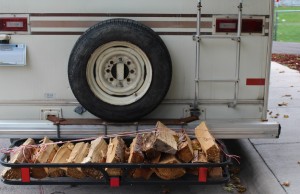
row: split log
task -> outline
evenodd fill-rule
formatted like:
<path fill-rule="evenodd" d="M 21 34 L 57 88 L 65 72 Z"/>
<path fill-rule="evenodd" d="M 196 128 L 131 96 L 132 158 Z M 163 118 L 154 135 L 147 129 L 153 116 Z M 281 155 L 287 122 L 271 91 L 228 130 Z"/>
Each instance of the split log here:
<path fill-rule="evenodd" d="M 81 162 L 85 164 L 90 163 L 105 163 L 106 159 L 107 150 L 108 146 L 104 138 L 102 137 L 100 137 L 96 139 L 92 141 L 91 140 L 91 145 L 87 157 Z M 101 179 L 102 178 L 102 174 L 101 171 L 95 168 L 91 168 L 85 167 L 87 168 L 81 168 L 82 172 L 87 176 L 97 179 Z"/>
<path fill-rule="evenodd" d="M 197 126 L 195 130 L 195 134 L 197 139 L 200 143 L 202 149 L 206 155 L 208 162 L 220 163 L 220 150 L 216 142 L 215 143 L 215 138 L 211 135 L 207 126 L 205 122 L 201 122 L 199 126 Z"/>
<path fill-rule="evenodd" d="M 35 163 L 50 163 L 53 159 L 59 147 L 57 144 L 52 144 L 53 142 L 48 137 L 44 137 L 40 146 L 38 150 L 37 148 L 35 155 L 35 160 L 34 158 Z M 48 168 L 44 167 L 46 168 L 32 168 L 31 171 L 31 177 L 38 179 L 46 178 L 48 175 Z"/>
<path fill-rule="evenodd" d="M 206 163 L 208 162 L 205 154 L 202 150 L 194 150 L 194 156 L 192 160 L 192 163 Z"/>
<path fill-rule="evenodd" d="M 151 168 L 150 169 L 146 168 L 140 171 L 141 172 L 136 172 L 135 176 L 132 177 L 135 178 L 143 178 L 147 180 L 149 179 L 154 172 L 155 169 Z M 152 159 L 145 162 L 148 162 L 152 164 L 156 164 L 159 163 L 161 156 L 162 155 L 161 152 L 157 152 L 156 150 L 156 153 Z"/>
<path fill-rule="evenodd" d="M 142 135 L 138 134 L 133 140 L 130 146 L 130 153 L 128 161 L 128 163 L 142 163 L 144 160 L 144 155 L 142 151 L 143 143 Z"/>
<path fill-rule="evenodd" d="M 201 146 L 198 140 L 197 139 L 193 139 L 192 142 L 192 146 L 193 150 L 202 150 Z"/>
<path fill-rule="evenodd" d="M 130 146 L 130 154 L 128 159 L 128 163 L 144 163 L 145 157 L 142 151 L 143 147 L 143 139 L 142 135 L 138 134 L 133 140 Z M 153 172 L 151 169 L 139 168 L 131 171 L 130 173 L 133 178 L 140 178 L 149 179 L 151 175 Z"/>
<path fill-rule="evenodd" d="M 199 142 L 197 139 L 193 139 L 195 140 L 192 140 L 192 145 L 194 154 L 193 158 L 191 162 L 194 163 L 206 163 L 208 162 L 205 154 L 202 150 Z M 187 171 L 189 174 L 197 175 L 197 177 L 199 173 L 199 169 L 197 168 L 191 168 L 187 169 Z"/>
<path fill-rule="evenodd" d="M 28 163 L 26 162 L 31 161 L 33 152 L 34 152 L 34 148 L 29 146 L 31 145 L 35 145 L 35 141 L 31 138 L 28 138 L 20 147 L 22 148 L 15 153 L 11 154 L 10 161 L 8 162 L 13 163 Z M 29 147 L 26 147 L 27 146 Z"/>
<path fill-rule="evenodd" d="M 74 144 L 69 142 L 63 144 L 58 150 L 53 159 L 51 162 L 52 163 L 67 163 L 67 159 L 68 159 L 74 147 Z M 66 172 L 66 167 L 62 167 L 58 168 L 50 167 L 48 173 L 50 177 L 56 177 L 65 176 Z"/>
<path fill-rule="evenodd" d="M 223 176 L 223 172 L 222 167 L 212 167 L 214 168 L 209 168 L 208 171 L 208 176 L 212 178 L 222 178 Z"/>
<path fill-rule="evenodd" d="M 206 156 L 202 149 L 200 144 L 198 140 L 197 139 L 193 139 L 192 141 L 192 145 L 194 156 L 192 160 L 192 163 L 207 163 L 208 161 Z"/>
<path fill-rule="evenodd" d="M 107 154 L 106 163 L 122 163 L 124 162 L 124 158 L 126 146 L 125 143 L 122 138 L 118 137 L 114 137 L 116 138 L 110 139 L 110 144 L 109 142 Z M 119 168 L 107 168 L 106 170 L 109 176 L 121 176 L 122 172 L 123 171 Z"/>
<path fill-rule="evenodd" d="M 184 132 L 180 132 L 182 133 L 178 133 L 178 152 L 176 154 L 177 158 L 186 163 L 190 162 L 193 158 L 194 152 L 193 154 L 193 149 L 191 140 L 187 134 Z"/>
<path fill-rule="evenodd" d="M 130 155 L 130 148 L 129 148 L 126 146 L 124 153 L 124 162 L 127 163 L 128 163 L 128 162 Z"/>
<path fill-rule="evenodd" d="M 182 161 L 187 163 L 191 161 L 193 158 L 193 151 L 191 139 L 189 137 L 185 132 L 181 132 L 177 133 L 169 128 L 159 121 L 158 121 L 156 125 L 157 130 L 160 131 L 168 132 L 168 133 L 172 134 L 175 139 L 175 140 L 177 143 L 177 157 Z"/>
<path fill-rule="evenodd" d="M 79 142 L 80 143 L 76 143 L 76 144 L 72 150 L 72 151 L 69 158 L 67 160 L 68 163 L 81 163 L 83 160 L 88 154 L 90 145 L 89 143 Z M 85 175 L 79 167 L 69 167 L 68 169 L 67 167 L 66 175 L 75 178 L 80 179 L 85 177 Z"/>
<path fill-rule="evenodd" d="M 142 178 L 146 180 L 150 179 L 150 178 L 154 172 L 153 169 L 148 168 L 145 168 L 141 169 L 136 169 L 132 175 L 132 178 L 137 178 L 135 179 L 139 178 Z"/>
<path fill-rule="evenodd" d="M 157 122 L 156 127 L 158 131 L 156 134 L 156 138 L 154 142 L 153 143 L 153 147 L 158 151 L 165 153 L 172 154 L 174 155 L 177 151 L 177 136 L 176 132 L 172 130 L 167 127 L 162 123 L 161 122 Z"/>
<path fill-rule="evenodd" d="M 32 155 L 34 151 L 34 148 L 29 146 L 35 144 L 35 142 L 33 139 L 29 138 L 19 147 L 19 149 L 16 153 L 12 154 L 8 163 L 14 163 L 12 164 L 22 163 L 26 163 L 31 160 Z M 5 167 L 1 174 L 1 177 L 3 177 L 3 179 L 20 179 L 21 177 L 21 172 L 20 168 L 15 168 Z"/>
<path fill-rule="evenodd" d="M 150 134 L 154 137 L 149 138 L 150 142 L 146 142 L 146 146 L 152 148 L 157 151 L 170 154 L 176 154 L 177 150 L 177 143 L 173 135 L 167 131 L 159 131 L 155 133 L 152 133 Z"/>
<path fill-rule="evenodd" d="M 179 178 L 183 176 L 186 172 L 187 171 L 183 168 L 155 168 L 154 171 L 159 178 L 166 180 L 170 180 Z M 161 164 L 179 164 L 180 162 L 174 155 L 170 154 L 166 154 L 160 159 L 162 160 L 158 163 Z"/>
<path fill-rule="evenodd" d="M 159 131 L 163 131 L 168 132 L 174 136 L 176 139 L 177 133 L 166 126 L 161 122 L 159 120 L 156 124 L 156 129 Z"/>
<path fill-rule="evenodd" d="M 143 139 L 143 145 L 142 149 L 145 154 L 147 160 L 150 161 L 155 159 L 159 157 L 161 153 L 155 149 L 154 150 L 153 143 L 154 143 L 156 138 L 155 133 L 147 133 L 142 135 Z"/>
<path fill-rule="evenodd" d="M 177 145 L 176 138 L 174 138 L 178 135 L 173 131 L 160 122 L 157 122 L 156 126 L 157 130 L 157 132 L 149 133 L 144 135 L 143 146 L 144 144 L 143 151 L 145 152 L 147 159 L 151 160 L 151 159 L 155 158 L 159 155 L 158 152 L 168 153 L 171 154 L 175 154 L 177 151 Z"/>

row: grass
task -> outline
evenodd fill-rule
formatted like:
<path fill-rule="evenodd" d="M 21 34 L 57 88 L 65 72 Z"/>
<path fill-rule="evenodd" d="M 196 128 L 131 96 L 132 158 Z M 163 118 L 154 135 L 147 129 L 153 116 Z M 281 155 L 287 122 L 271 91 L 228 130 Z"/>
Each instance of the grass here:
<path fill-rule="evenodd" d="M 274 9 L 276 10 L 299 10 L 299 12 L 278 12 L 278 16 L 277 19 L 275 18 L 274 24 L 275 23 L 276 25 L 276 20 L 277 20 L 277 28 L 276 39 L 277 41 L 290 42 L 300 42 L 300 7 L 279 7 Z"/>

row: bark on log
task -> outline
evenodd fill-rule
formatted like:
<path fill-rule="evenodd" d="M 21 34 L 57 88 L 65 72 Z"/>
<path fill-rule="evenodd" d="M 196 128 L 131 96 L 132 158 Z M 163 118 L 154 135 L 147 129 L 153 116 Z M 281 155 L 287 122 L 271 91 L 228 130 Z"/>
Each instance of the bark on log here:
<path fill-rule="evenodd" d="M 143 139 L 142 135 L 138 134 L 133 140 L 130 146 L 130 153 L 128 161 L 128 163 L 144 163 L 145 159 L 145 157 L 142 151 L 143 147 Z M 150 169 L 140 168 L 136 169 L 135 169 L 130 172 L 132 177 L 135 178 L 140 178 L 149 179 L 151 175 L 154 172 Z"/>
<path fill-rule="evenodd" d="M 205 154 L 202 150 L 199 142 L 197 139 L 193 139 L 195 140 L 192 140 L 192 144 L 194 155 L 194 156 L 191 162 L 194 163 L 206 163 L 208 162 Z M 187 171 L 189 174 L 198 175 L 199 171 L 199 169 L 197 168 L 191 168 L 187 169 Z"/>
<path fill-rule="evenodd" d="M 67 163 L 67 159 L 68 159 L 74 147 L 74 144 L 69 142 L 63 144 L 58 150 L 53 159 L 51 162 L 52 163 Z M 49 172 L 48 172 L 50 177 L 57 177 L 64 176 L 66 173 L 66 169 L 65 167 L 57 168 L 51 167 L 50 169 L 49 167 Z"/>
<path fill-rule="evenodd" d="M 136 169 L 132 175 L 133 178 L 142 178 L 146 180 L 148 180 L 154 172 L 153 169 L 147 168 L 143 168 L 145 169 Z"/>
<path fill-rule="evenodd" d="M 153 149 L 157 151 L 169 154 L 176 154 L 177 150 L 177 143 L 173 135 L 167 131 L 158 131 L 155 133 L 151 133 L 147 136 L 151 135 L 148 137 L 145 143 L 146 149 L 144 149 L 147 155 L 148 156 L 150 152 L 154 153 Z M 156 156 L 157 156 L 157 154 L 153 154 Z"/>
<path fill-rule="evenodd" d="M 124 162 L 124 158 L 126 146 L 124 141 L 120 137 L 116 137 L 112 139 L 110 139 L 110 142 L 108 146 L 107 156 L 106 163 L 122 163 Z M 107 168 L 106 170 L 109 176 L 119 176 L 122 174 L 122 170 L 119 168 Z"/>
<path fill-rule="evenodd" d="M 193 149 L 191 140 L 188 135 L 184 132 L 180 132 L 179 134 L 178 132 L 178 153 L 177 151 L 176 155 L 178 158 L 180 160 L 186 163 L 190 162 L 193 158 L 194 152 L 193 154 Z"/>
<path fill-rule="evenodd" d="M 161 152 L 175 155 L 177 151 L 177 136 L 176 132 L 172 130 L 167 127 L 162 123 L 158 121 L 156 125 L 157 130 L 156 137 L 156 138 L 153 144 L 154 149 Z"/>
<path fill-rule="evenodd" d="M 72 151 L 69 158 L 67 160 L 68 163 L 81 163 L 88 154 L 90 145 L 89 143 L 79 142 L 80 143 L 76 143 L 76 144 L 72 150 Z M 72 167 L 68 168 L 67 167 L 66 175 L 74 178 L 81 179 L 85 177 L 85 175 L 82 171 L 81 168 L 77 167 L 70 168 Z"/>
<path fill-rule="evenodd" d="M 192 146 L 193 150 L 202 150 L 201 146 L 198 140 L 197 139 L 193 139 L 192 142 Z"/>
<path fill-rule="evenodd" d="M 144 161 L 144 155 L 142 151 L 143 144 L 143 140 L 142 135 L 140 135 L 138 134 L 133 140 L 130 146 L 130 153 L 128 161 L 128 163 L 143 163 Z"/>
<path fill-rule="evenodd" d="M 220 163 L 220 150 L 216 142 L 215 143 L 215 138 L 211 135 L 207 126 L 205 122 L 201 122 L 199 126 L 197 126 L 195 130 L 195 134 L 197 139 L 200 143 L 202 149 L 206 155 L 208 162 Z"/>
<path fill-rule="evenodd" d="M 212 178 L 222 178 L 223 176 L 223 172 L 222 167 L 212 167 L 214 168 L 209 168 L 208 171 L 208 176 Z"/>
<path fill-rule="evenodd" d="M 191 162 L 194 163 L 207 163 L 208 161 L 204 152 L 203 151 L 199 142 L 197 139 L 193 139 L 192 142 L 192 146 L 194 154 L 194 156 Z"/>
<path fill-rule="evenodd" d="M 53 142 L 48 137 L 44 137 L 44 139 L 43 139 L 40 147 L 36 150 L 35 157 L 35 163 L 50 163 L 53 159 L 59 147 L 57 144 L 52 144 Z M 44 167 L 46 168 L 31 168 L 31 177 L 38 179 L 46 178 L 48 175 L 48 168 Z"/>
<path fill-rule="evenodd" d="M 194 150 L 194 156 L 192 160 L 192 163 L 207 163 L 208 161 L 205 154 L 202 150 Z"/>
<path fill-rule="evenodd" d="M 160 179 L 169 180 L 176 179 L 182 177 L 186 172 L 187 171 L 183 168 L 155 168 L 154 171 L 158 177 L 162 178 Z M 162 157 L 160 162 L 158 163 L 161 164 L 177 164 L 181 162 L 173 155 L 171 154 L 164 154 Z"/>
<path fill-rule="evenodd" d="M 176 138 L 174 138 L 178 135 L 173 131 L 160 122 L 157 122 L 156 126 L 157 130 L 157 131 L 152 133 L 146 134 L 143 137 L 143 146 L 144 144 L 143 151 L 145 152 L 147 159 L 151 160 L 159 155 L 157 152 L 162 152 L 171 154 L 175 154 L 177 151 L 177 145 Z"/>
<path fill-rule="evenodd" d="M 142 135 L 143 139 L 143 151 L 145 154 L 147 160 L 150 161 L 160 156 L 161 153 L 158 151 L 154 149 L 153 144 L 156 138 L 156 137 L 155 133 L 147 133 Z"/>
<path fill-rule="evenodd" d="M 99 137 L 91 142 L 91 145 L 87 157 L 81 162 L 85 164 L 90 163 L 105 163 L 106 159 L 107 150 L 108 146 L 104 138 L 103 137 Z M 101 171 L 95 168 L 81 168 L 85 175 L 99 180 L 100 179 L 102 178 L 102 175 Z"/>
<path fill-rule="evenodd" d="M 32 147 L 27 147 L 25 146 L 34 145 L 35 143 L 35 142 L 32 138 L 28 138 L 19 148 L 19 149 L 16 153 L 12 154 L 8 163 L 15 163 L 13 164 L 20 163 L 27 163 L 28 161 L 30 162 L 32 158 L 31 158 L 34 151 L 34 148 Z M 20 179 L 21 177 L 21 172 L 20 168 L 15 168 L 5 167 L 2 172 L 1 175 L 2 178 L 8 180 L 11 179 Z"/>

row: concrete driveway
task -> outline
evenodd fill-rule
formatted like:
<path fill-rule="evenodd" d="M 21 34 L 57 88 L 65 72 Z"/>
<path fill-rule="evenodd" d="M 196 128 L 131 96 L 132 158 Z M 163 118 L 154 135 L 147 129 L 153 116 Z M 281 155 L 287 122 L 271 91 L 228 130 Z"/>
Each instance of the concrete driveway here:
<path fill-rule="evenodd" d="M 300 193 L 300 139 L 300 95 L 300 75 L 298 71 L 290 69 L 277 63 L 272 63 L 271 85 L 270 89 L 269 106 L 269 119 L 273 119 L 277 121 L 281 124 L 282 128 L 281 134 L 279 139 L 261 140 L 257 140 L 251 139 L 251 142 L 277 180 L 279 184 L 287 182 L 291 185 L 289 186 L 282 186 L 287 193 L 294 194 Z M 283 104 L 287 105 L 281 106 Z M 276 118 L 278 113 L 278 118 Z"/>

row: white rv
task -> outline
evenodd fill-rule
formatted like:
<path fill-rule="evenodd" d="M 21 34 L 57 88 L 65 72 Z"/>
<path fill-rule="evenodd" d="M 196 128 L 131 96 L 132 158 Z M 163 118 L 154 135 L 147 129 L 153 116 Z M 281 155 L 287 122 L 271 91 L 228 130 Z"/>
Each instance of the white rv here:
<path fill-rule="evenodd" d="M 0 136 L 9 138 L 53 136 L 66 137 L 82 137 L 116 133 L 124 131 L 154 128 L 154 121 L 161 120 L 174 128 L 192 129 L 202 121 L 206 121 L 216 138 L 274 138 L 279 136 L 280 125 L 267 119 L 270 60 L 272 41 L 273 0 L 147 0 L 53 0 L 49 1 L 31 0 L 0 0 Z"/>

